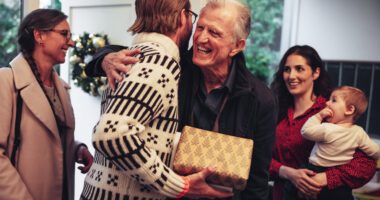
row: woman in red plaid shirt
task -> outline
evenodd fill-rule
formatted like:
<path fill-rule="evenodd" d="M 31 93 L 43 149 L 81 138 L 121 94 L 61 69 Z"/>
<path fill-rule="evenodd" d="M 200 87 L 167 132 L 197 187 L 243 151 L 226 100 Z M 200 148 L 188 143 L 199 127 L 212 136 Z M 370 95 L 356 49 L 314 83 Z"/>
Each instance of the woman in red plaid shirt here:
<path fill-rule="evenodd" d="M 331 88 L 323 63 L 319 55 L 311 46 L 292 46 L 285 54 L 280 62 L 279 68 L 275 75 L 272 87 L 278 98 L 280 107 L 276 132 L 276 138 L 270 170 L 271 176 L 274 180 L 273 199 L 276 200 L 281 199 L 285 180 L 290 180 L 297 188 L 302 196 L 309 198 L 315 198 L 324 186 L 331 190 L 341 187 L 357 188 L 368 182 L 372 177 L 376 170 L 376 166 L 375 161 L 359 150 L 356 150 L 353 160 L 346 164 L 328 169 L 326 172 L 317 174 L 310 170 L 301 167 L 308 162 L 308 158 L 313 147 L 314 143 L 303 138 L 300 131 L 307 119 L 318 112 L 325 107 L 326 99 L 330 96 Z"/>

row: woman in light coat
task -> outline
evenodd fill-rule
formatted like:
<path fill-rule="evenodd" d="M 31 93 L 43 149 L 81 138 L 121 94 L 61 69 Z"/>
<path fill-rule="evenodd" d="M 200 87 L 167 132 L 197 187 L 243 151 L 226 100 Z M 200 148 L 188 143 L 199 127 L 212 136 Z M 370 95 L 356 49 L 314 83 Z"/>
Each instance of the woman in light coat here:
<path fill-rule="evenodd" d="M 48 9 L 38 9 L 26 16 L 20 26 L 18 34 L 18 43 L 22 52 L 10 62 L 11 68 L 0 68 L 0 199 L 41 200 L 74 199 L 74 169 L 75 161 L 85 165 L 80 167 L 82 173 L 87 172 L 92 163 L 92 157 L 85 145 L 74 141 L 74 116 L 68 92 L 68 85 L 63 82 L 53 68 L 55 64 L 64 63 L 67 49 L 73 46 L 69 24 L 66 20 L 67 16 L 60 11 Z M 22 98 L 20 130 L 20 143 L 15 152 L 15 163 L 11 162 L 14 144 L 18 95 Z"/>

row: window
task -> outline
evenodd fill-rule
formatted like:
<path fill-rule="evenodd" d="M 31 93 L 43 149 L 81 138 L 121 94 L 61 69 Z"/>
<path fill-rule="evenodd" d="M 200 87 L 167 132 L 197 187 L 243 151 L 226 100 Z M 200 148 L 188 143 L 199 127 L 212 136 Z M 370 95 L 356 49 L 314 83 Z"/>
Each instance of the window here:
<path fill-rule="evenodd" d="M 380 63 L 360 62 L 348 62 L 330 61 L 326 61 L 326 68 L 330 77 L 332 81 L 332 86 L 348 85 L 356 87 L 362 90 L 366 93 L 369 103 L 367 110 L 359 119 L 358 124 L 364 128 L 367 132 L 367 133 L 376 138 L 380 138 L 380 118 L 380 93 L 374 91 L 380 91 Z"/>
<path fill-rule="evenodd" d="M 21 17 L 21 5 L 20 1 L 14 1 L 8 0 L 10 1 L 4 0 L 6 1 L 0 1 L 0 39 L 1 37 L 0 44 L 0 67 L 7 66 L 12 59 L 16 56 L 18 51 L 17 48 L 17 33 Z"/>
<path fill-rule="evenodd" d="M 266 0 L 245 0 L 251 9 L 252 22 L 251 23 L 251 32 L 247 39 L 245 53 L 247 68 L 260 79 L 269 83 L 269 79 L 273 73 L 272 66 L 276 66 L 279 60 L 278 55 L 280 49 L 283 12 L 284 0 L 274 0 L 270 1 Z"/>
<path fill-rule="evenodd" d="M 61 10 L 61 0 L 40 0 L 40 8 L 49 8 L 54 9 Z"/>
<path fill-rule="evenodd" d="M 25 8 L 27 11 L 35 9 L 39 7 L 44 8 L 61 9 L 61 4 L 60 0 L 39 0 L 25 1 L 25 5 L 24 5 L 24 0 L 0 0 L 0 39 L 0 67 L 8 66 L 9 62 L 18 54 L 17 39 L 17 33 L 20 22 L 21 16 L 25 6 Z"/>

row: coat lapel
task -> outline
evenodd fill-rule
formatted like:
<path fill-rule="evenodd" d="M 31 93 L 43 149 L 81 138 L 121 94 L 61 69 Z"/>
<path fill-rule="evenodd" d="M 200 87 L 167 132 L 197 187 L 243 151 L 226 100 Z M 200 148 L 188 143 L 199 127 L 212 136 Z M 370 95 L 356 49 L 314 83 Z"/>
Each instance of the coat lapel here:
<path fill-rule="evenodd" d="M 22 89 L 20 93 L 24 102 L 24 103 L 37 119 L 51 131 L 55 136 L 59 138 L 59 133 L 58 129 L 52 109 L 48 101 L 46 96 L 38 83 L 31 70 L 28 63 L 20 53 L 10 64 L 12 68 L 14 74 L 15 86 L 17 90 Z"/>
<path fill-rule="evenodd" d="M 66 126 L 70 128 L 74 128 L 75 125 L 74 118 L 75 120 L 73 110 L 71 104 L 70 98 L 67 91 L 70 87 L 68 84 L 61 80 L 56 72 L 53 73 L 53 78 L 54 84 L 56 88 L 59 98 L 62 104 L 63 109 L 65 116 L 65 122 Z"/>

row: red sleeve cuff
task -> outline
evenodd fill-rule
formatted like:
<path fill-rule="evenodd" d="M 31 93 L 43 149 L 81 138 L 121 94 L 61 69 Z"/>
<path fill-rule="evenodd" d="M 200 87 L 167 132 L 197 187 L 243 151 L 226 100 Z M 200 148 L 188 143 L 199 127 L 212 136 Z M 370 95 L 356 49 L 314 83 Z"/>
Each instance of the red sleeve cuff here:
<path fill-rule="evenodd" d="M 176 196 L 176 199 L 180 199 L 186 195 L 189 191 L 189 178 L 185 176 L 183 177 L 182 177 L 184 181 L 185 184 L 184 187 L 183 191 Z"/>
<path fill-rule="evenodd" d="M 282 165 L 281 163 L 273 159 L 272 158 L 270 169 L 270 173 L 272 177 L 279 176 L 279 170 Z"/>

